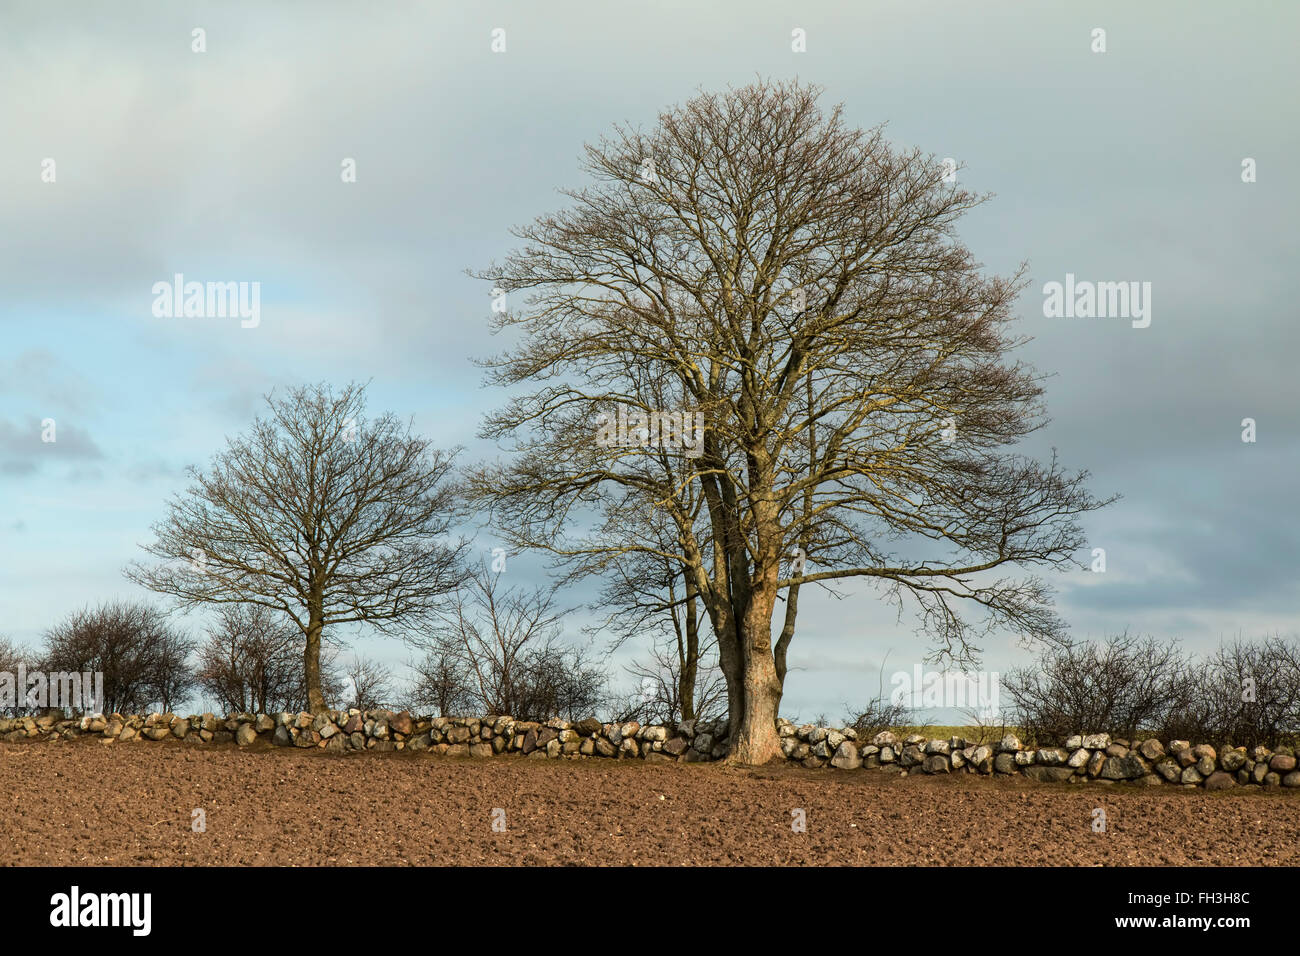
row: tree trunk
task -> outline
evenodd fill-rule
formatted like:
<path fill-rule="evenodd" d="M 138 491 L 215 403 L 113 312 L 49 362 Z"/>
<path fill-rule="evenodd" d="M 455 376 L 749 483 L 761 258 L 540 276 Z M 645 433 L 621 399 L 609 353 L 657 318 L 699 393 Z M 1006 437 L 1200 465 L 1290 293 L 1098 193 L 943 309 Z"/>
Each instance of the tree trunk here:
<path fill-rule="evenodd" d="M 774 587 L 763 587 L 752 592 L 737 642 L 741 651 L 743 699 L 740 708 L 740 720 L 731 723 L 729 763 L 759 765 L 783 758 L 776 726 L 777 711 L 782 689 L 771 647 L 771 622 L 775 593 Z M 776 584 L 773 574 L 771 584 Z"/>
<path fill-rule="evenodd" d="M 686 645 L 679 678 L 679 696 L 682 721 L 694 720 L 696 716 L 694 694 L 699 662 L 699 625 L 695 595 L 691 584 L 688 578 L 687 585 L 687 597 L 685 608 Z"/>
<path fill-rule="evenodd" d="M 328 709 L 322 690 L 320 660 L 321 640 L 323 629 L 323 613 L 314 603 L 309 609 L 309 620 L 304 661 L 309 711 L 314 714 L 320 714 Z"/>

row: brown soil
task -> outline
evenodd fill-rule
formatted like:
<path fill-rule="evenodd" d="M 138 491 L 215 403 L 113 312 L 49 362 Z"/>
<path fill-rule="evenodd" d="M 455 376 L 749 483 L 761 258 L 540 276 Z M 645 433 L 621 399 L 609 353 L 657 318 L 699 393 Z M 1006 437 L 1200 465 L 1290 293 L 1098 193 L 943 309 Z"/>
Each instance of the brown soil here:
<path fill-rule="evenodd" d="M 1300 792 L 1243 790 L 1207 793 L 1199 789 L 1047 784 L 960 776 L 906 778 L 875 771 L 756 769 L 607 760 L 561 761 L 503 757 L 461 760 L 398 753 L 337 755 L 255 746 L 247 750 L 169 743 L 104 744 L 87 741 L 0 745 L 0 845 L 6 864 L 160 865 L 164 864 L 283 865 L 395 864 L 800 865 L 1300 865 Z M 206 812 L 206 832 L 194 833 L 190 824 L 195 807 Z M 1105 833 L 1093 832 L 1093 809 L 1105 809 Z M 493 808 L 505 810 L 505 832 L 493 832 Z M 791 828 L 796 807 L 806 812 L 806 833 Z"/>

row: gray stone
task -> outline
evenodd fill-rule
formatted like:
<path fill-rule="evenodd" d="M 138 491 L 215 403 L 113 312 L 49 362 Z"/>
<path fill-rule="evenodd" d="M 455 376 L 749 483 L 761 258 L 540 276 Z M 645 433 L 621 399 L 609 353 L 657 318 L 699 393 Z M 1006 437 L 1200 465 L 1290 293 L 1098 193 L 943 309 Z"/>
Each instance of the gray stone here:
<path fill-rule="evenodd" d="M 846 739 L 839 744 L 831 761 L 831 765 L 839 769 L 858 769 L 862 764 L 857 747 L 853 742 Z"/>
<path fill-rule="evenodd" d="M 1131 754 L 1118 757 L 1111 756 L 1105 759 L 1100 775 L 1102 779 L 1119 780 L 1136 779 L 1146 774 L 1149 769 L 1138 756 Z"/>
<path fill-rule="evenodd" d="M 1069 767 L 1057 766 L 1034 765 L 1025 768 L 1023 772 L 1026 777 L 1041 782 L 1060 783 L 1069 780 L 1073 775 L 1073 771 Z"/>
<path fill-rule="evenodd" d="M 946 755 L 938 754 L 925 757 L 922 768 L 926 774 L 945 773 L 950 772 L 950 767 L 948 759 Z"/>
<path fill-rule="evenodd" d="M 254 742 L 257 738 L 257 734 L 255 729 L 251 724 L 244 723 L 239 725 L 235 735 L 235 742 L 240 746 L 246 746 Z"/>

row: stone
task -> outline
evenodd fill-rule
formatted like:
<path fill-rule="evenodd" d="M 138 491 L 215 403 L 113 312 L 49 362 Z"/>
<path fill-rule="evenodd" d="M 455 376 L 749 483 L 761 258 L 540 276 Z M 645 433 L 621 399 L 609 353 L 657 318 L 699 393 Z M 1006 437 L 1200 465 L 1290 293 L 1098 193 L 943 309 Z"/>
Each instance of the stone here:
<path fill-rule="evenodd" d="M 146 727 L 143 732 L 144 736 L 152 740 L 160 740 L 170 735 L 170 728 L 157 726 Z"/>
<path fill-rule="evenodd" d="M 935 754 L 925 758 L 922 768 L 926 774 L 945 773 L 950 773 L 950 764 L 947 756 L 942 754 Z"/>
<path fill-rule="evenodd" d="M 862 763 L 856 744 L 844 738 L 837 747 L 831 760 L 831 765 L 839 769 L 857 769 L 861 767 Z"/>
<path fill-rule="evenodd" d="M 663 751 L 674 756 L 678 756 L 685 752 L 689 748 L 689 744 L 685 737 L 677 736 L 665 742 L 663 746 Z"/>
<path fill-rule="evenodd" d="M 1191 767 L 1198 761 L 1191 747 L 1189 746 L 1172 752 L 1175 758 L 1182 767 Z"/>
<path fill-rule="evenodd" d="M 1266 787 L 1276 787 L 1280 786 L 1281 780 L 1280 774 L 1276 772 L 1271 771 L 1265 774 L 1263 785 Z"/>
<path fill-rule="evenodd" d="M 189 719 L 183 718 L 176 718 L 171 722 L 170 729 L 172 734 L 179 739 L 185 739 L 189 732 L 191 727 Z"/>
<path fill-rule="evenodd" d="M 1083 739 L 1082 735 L 1073 735 L 1066 739 L 1064 743 L 1065 748 L 1072 751 L 1083 747 Z"/>
<path fill-rule="evenodd" d="M 1199 744 L 1192 748 L 1192 752 L 1198 762 L 1207 759 L 1213 764 L 1217 762 L 1217 753 L 1214 747 L 1207 744 Z"/>
<path fill-rule="evenodd" d="M 707 733 L 700 733 L 694 740 L 694 749 L 703 754 L 709 753 L 714 745 L 714 740 L 711 734 Z"/>
<path fill-rule="evenodd" d="M 1155 765 L 1156 772 L 1165 780 L 1172 783 L 1179 782 L 1181 776 L 1182 770 L 1176 759 L 1166 756 Z"/>
<path fill-rule="evenodd" d="M 1082 746 L 1087 749 L 1092 750 L 1104 750 L 1112 743 L 1109 734 L 1101 733 L 1103 734 L 1092 734 L 1083 736 Z"/>
<path fill-rule="evenodd" d="M 291 746 L 293 742 L 288 727 L 281 725 L 275 729 L 272 739 L 273 746 Z"/>
<path fill-rule="evenodd" d="M 246 746 L 254 742 L 257 738 L 257 733 L 254 727 L 246 723 L 240 724 L 235 734 L 235 742 L 240 746 Z"/>
<path fill-rule="evenodd" d="M 1086 767 L 1091 757 L 1091 753 L 1087 750 L 1080 747 L 1072 753 L 1066 763 L 1069 767 L 1077 769 Z"/>
<path fill-rule="evenodd" d="M 1020 750 L 1015 752 L 1014 757 L 1016 765 L 1022 767 L 1034 764 L 1034 751 Z"/>
<path fill-rule="evenodd" d="M 1104 750 L 1108 757 L 1121 758 L 1128 756 L 1129 752 L 1128 748 L 1117 743 L 1113 743 Z"/>
<path fill-rule="evenodd" d="M 1199 758 L 1195 765 L 1197 770 L 1203 777 L 1207 777 L 1215 772 L 1216 768 L 1216 762 L 1214 758 L 1207 755 Z"/>
<path fill-rule="evenodd" d="M 880 747 L 878 758 L 882 764 L 893 764 L 897 758 L 895 748 L 889 745 L 885 745 Z"/>
<path fill-rule="evenodd" d="M 472 744 L 468 748 L 469 756 L 476 758 L 485 758 L 493 756 L 493 751 L 490 744 L 481 742 Z"/>
<path fill-rule="evenodd" d="M 994 753 L 992 748 L 986 745 L 981 745 L 974 748 L 972 753 L 968 760 L 975 770 L 981 773 L 991 773 Z"/>
<path fill-rule="evenodd" d="M 366 749 L 366 740 L 363 734 L 359 732 L 354 732 L 348 735 L 348 740 L 352 749 L 357 750 L 362 750 Z"/>
<path fill-rule="evenodd" d="M 1146 774 L 1149 769 L 1141 759 L 1135 755 L 1129 754 L 1121 757 L 1110 756 L 1106 757 L 1100 775 L 1102 779 L 1117 780 L 1123 780 L 1136 779 Z"/>
<path fill-rule="evenodd" d="M 1032 765 L 1023 770 L 1024 775 L 1039 782 L 1060 783 L 1069 780 L 1073 775 L 1073 771 L 1069 767 L 1055 766 Z"/>
<path fill-rule="evenodd" d="M 392 730 L 398 733 L 409 736 L 414 731 L 414 722 L 411 714 L 406 709 L 399 713 L 395 714 L 389 722 L 389 725 Z"/>
<path fill-rule="evenodd" d="M 253 726 L 258 733 L 270 733 L 275 729 L 276 725 L 275 720 L 267 714 L 261 714 L 256 716 Z M 215 728 L 207 726 L 207 722 L 205 718 L 203 729 L 210 730 Z"/>
<path fill-rule="evenodd" d="M 994 762 L 994 770 L 999 773 L 1009 774 L 1016 772 L 1017 766 L 1015 754 L 1007 752 L 997 753 Z"/>
<path fill-rule="evenodd" d="M 1141 756 L 1148 760 L 1157 760 L 1165 755 L 1165 750 L 1162 744 L 1158 739 L 1151 738 L 1144 741 L 1139 745 L 1138 750 Z"/>
<path fill-rule="evenodd" d="M 1036 764 L 1044 766 L 1056 766 L 1064 763 L 1069 755 L 1060 749 L 1052 748 L 1041 748 L 1036 753 Z"/>
<path fill-rule="evenodd" d="M 1238 785 L 1231 774 L 1221 771 L 1217 771 L 1210 774 L 1205 781 L 1205 789 L 1208 791 L 1214 791 L 1232 788 Z"/>
<path fill-rule="evenodd" d="M 1280 774 L 1289 772 L 1296 769 L 1297 762 L 1294 756 L 1276 752 L 1268 762 L 1269 769 Z"/>
<path fill-rule="evenodd" d="M 602 726 L 601 722 L 593 717 L 589 717 L 574 724 L 573 729 L 582 736 L 587 737 L 592 737 L 601 732 Z"/>
<path fill-rule="evenodd" d="M 1226 751 L 1220 756 L 1220 765 L 1226 772 L 1236 772 L 1242 770 L 1245 766 L 1248 759 L 1244 748 L 1238 748 Z"/>
<path fill-rule="evenodd" d="M 924 753 L 933 755 L 936 754 L 947 755 L 950 749 L 948 741 L 935 739 L 927 742 L 924 748 Z"/>
<path fill-rule="evenodd" d="M 1195 767 L 1189 766 L 1182 771 L 1180 780 L 1184 784 L 1198 785 L 1202 782 L 1203 777 Z"/>
<path fill-rule="evenodd" d="M 1292 771 L 1283 776 L 1281 782 L 1283 786 L 1291 788 L 1300 787 L 1300 771 Z"/>
<path fill-rule="evenodd" d="M 871 742 L 874 746 L 884 749 L 886 747 L 894 747 L 898 744 L 898 739 L 892 732 L 886 731 L 882 731 L 874 736 Z"/>

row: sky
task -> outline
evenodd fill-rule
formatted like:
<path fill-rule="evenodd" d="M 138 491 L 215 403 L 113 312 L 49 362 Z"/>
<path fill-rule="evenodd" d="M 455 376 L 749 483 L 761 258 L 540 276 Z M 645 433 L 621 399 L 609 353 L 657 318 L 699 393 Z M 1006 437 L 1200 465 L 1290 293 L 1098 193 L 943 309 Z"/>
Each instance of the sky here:
<path fill-rule="evenodd" d="M 514 248 L 509 229 L 564 205 L 558 188 L 582 186 L 581 147 L 621 123 L 650 127 L 659 112 L 697 93 L 774 77 L 817 83 L 855 126 L 885 124 L 890 141 L 956 160 L 960 185 L 995 197 L 965 217 L 958 234 L 993 274 L 1027 263 L 1029 284 L 1017 303 L 1017 331 L 1032 337 L 1019 356 L 1045 374 L 1050 424 L 1022 449 L 1092 471 L 1091 490 L 1123 500 L 1083 519 L 1090 547 L 1105 548 L 1107 570 L 1053 574 L 1058 608 L 1079 640 L 1129 630 L 1207 650 L 1225 638 L 1300 633 L 1294 488 L 1300 468 L 1295 277 L 1300 197 L 1295 48 L 1300 6 L 1286 2 L 870 2 L 805 6 L 782 2 L 328 3 L 7 3 L 0 17 L 0 635 L 35 646 L 47 628 L 84 605 L 111 599 L 155 599 L 122 576 L 192 464 L 199 466 L 255 417 L 268 390 L 306 382 L 370 381 L 369 407 L 411 417 L 417 432 L 473 461 L 498 454 L 476 435 L 482 416 L 502 402 L 471 361 L 501 348 L 488 331 L 490 287 L 468 275 Z M 783 707 L 788 716 L 840 716 L 925 659 L 929 642 L 866 584 L 803 598 Z M 156 317 L 153 286 L 179 273 L 192 280 L 260 282 L 260 320 Z M 1150 283 L 1150 319 L 1045 316 L 1045 284 L 1075 280 Z M 983 669 L 1001 673 L 1030 659 L 1015 633 L 984 642 Z M 358 635 L 356 646 L 399 672 L 410 654 L 400 642 Z M 543 581 L 543 562 L 523 556 L 510 566 L 522 584 Z M 632 647 L 610 659 L 613 674 L 639 653 Z M 487 528 L 474 544 L 486 554 L 496 544 Z M 1255 441 L 1242 441 L 1245 418 L 1255 420 Z"/>

